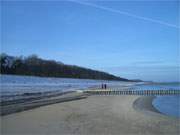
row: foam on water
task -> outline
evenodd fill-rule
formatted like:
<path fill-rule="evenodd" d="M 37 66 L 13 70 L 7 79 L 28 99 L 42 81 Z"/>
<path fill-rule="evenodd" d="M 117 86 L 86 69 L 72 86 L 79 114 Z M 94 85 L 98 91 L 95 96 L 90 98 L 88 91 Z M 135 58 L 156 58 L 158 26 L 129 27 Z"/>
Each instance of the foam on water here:
<path fill-rule="evenodd" d="M 108 87 L 130 87 L 133 83 L 128 82 L 112 81 L 99 80 L 81 79 L 62 78 L 42 77 L 23 76 L 9 75 L 1 75 L 1 87 L 0 92 L 1 96 L 1 100 L 5 100 L 21 98 L 23 97 L 24 93 L 29 93 L 28 95 L 30 95 L 30 93 L 35 93 L 60 92 L 65 92 L 75 90 L 81 90 L 93 88 L 100 88 L 102 83 L 106 83 Z"/>
<path fill-rule="evenodd" d="M 0 75 L 1 80 L 0 87 L 1 87 L 0 92 L 0 100 L 2 101 L 13 100 L 17 99 L 26 98 L 39 95 L 48 94 L 59 92 L 65 92 L 75 90 L 81 90 L 93 88 L 100 88 L 102 83 L 106 83 L 108 87 L 117 89 L 120 88 L 130 88 L 140 90 L 155 90 L 164 89 L 162 90 L 169 89 L 180 89 L 180 84 L 178 83 L 150 83 L 146 84 L 142 83 L 122 82 L 118 81 L 93 80 L 87 79 L 81 79 L 59 78 L 37 77 L 27 76 L 5 75 Z M 173 116 L 176 117 L 180 117 L 180 96 L 158 96 L 153 102 L 154 107 L 161 112 L 167 115 Z"/>

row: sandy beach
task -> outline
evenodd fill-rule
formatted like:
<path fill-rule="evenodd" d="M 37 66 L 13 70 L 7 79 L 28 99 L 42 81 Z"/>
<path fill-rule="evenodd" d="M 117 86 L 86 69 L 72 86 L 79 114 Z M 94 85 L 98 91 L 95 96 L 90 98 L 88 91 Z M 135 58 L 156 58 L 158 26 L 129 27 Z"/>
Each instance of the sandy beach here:
<path fill-rule="evenodd" d="M 78 135 L 178 135 L 180 132 L 180 120 L 172 117 L 166 116 L 160 113 L 151 105 L 153 97 L 128 96 L 123 95 L 119 96 L 89 96 L 83 99 L 53 104 L 25 111 L 4 116 L 1 116 L 1 120 L 2 134 L 38 134 L 71 135 L 73 134 Z"/>

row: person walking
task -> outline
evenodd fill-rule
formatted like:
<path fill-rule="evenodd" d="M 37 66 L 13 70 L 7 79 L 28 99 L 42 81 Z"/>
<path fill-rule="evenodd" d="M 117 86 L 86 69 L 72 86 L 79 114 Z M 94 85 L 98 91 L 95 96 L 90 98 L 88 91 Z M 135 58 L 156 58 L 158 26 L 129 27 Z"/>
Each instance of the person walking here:
<path fill-rule="evenodd" d="M 101 87 L 101 89 L 104 89 L 104 84 L 102 82 Z"/>

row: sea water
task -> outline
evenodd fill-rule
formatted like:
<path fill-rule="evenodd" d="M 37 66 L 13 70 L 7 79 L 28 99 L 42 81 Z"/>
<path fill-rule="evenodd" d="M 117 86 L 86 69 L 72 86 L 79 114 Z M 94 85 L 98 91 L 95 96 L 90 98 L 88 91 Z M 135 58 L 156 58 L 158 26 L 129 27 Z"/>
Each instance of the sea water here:
<path fill-rule="evenodd" d="M 127 89 L 129 88 L 139 90 L 168 90 L 172 89 L 173 90 L 175 89 L 180 90 L 180 83 L 135 83 L 131 82 L 111 81 L 100 80 L 82 79 L 61 78 L 45 77 L 21 76 L 13 75 L 0 75 L 0 101 L 6 101 L 18 99 L 27 98 L 31 97 L 35 95 L 36 96 L 37 95 L 33 93 L 39 93 L 44 94 L 42 93 L 64 92 L 78 90 L 83 90 L 87 89 L 100 88 L 102 83 L 106 83 L 109 88 L 113 88 L 117 89 L 120 88 Z M 164 114 L 167 115 L 180 118 L 180 96 L 157 96 L 152 103 L 155 108 Z"/>
<path fill-rule="evenodd" d="M 168 115 L 175 117 L 179 117 L 180 119 L 180 96 L 158 96 L 158 97 L 154 99 L 153 103 L 154 107 L 162 113 Z"/>
<path fill-rule="evenodd" d="M 118 87 L 116 88 L 123 87 L 128 87 L 134 84 L 129 82 L 113 81 L 100 80 L 82 79 L 63 78 L 43 77 L 26 76 L 12 75 L 0 75 L 0 100 L 3 101 L 7 101 L 22 98 L 20 99 L 35 96 L 37 96 L 39 92 L 41 95 L 51 93 L 51 94 L 57 92 L 65 92 L 79 90 L 91 89 L 100 88 L 102 83 L 106 83 L 108 87 Z"/>
<path fill-rule="evenodd" d="M 180 118 L 180 95 L 175 95 L 177 96 L 172 95 L 170 96 L 158 96 L 153 100 L 152 105 L 160 112 L 166 115 L 173 116 L 171 117 L 176 117 Z M 173 82 L 169 83 L 151 83 L 147 84 L 139 85 L 134 86 L 134 88 L 138 90 L 138 89 L 147 90 L 180 90 L 180 83 L 178 82 Z"/>

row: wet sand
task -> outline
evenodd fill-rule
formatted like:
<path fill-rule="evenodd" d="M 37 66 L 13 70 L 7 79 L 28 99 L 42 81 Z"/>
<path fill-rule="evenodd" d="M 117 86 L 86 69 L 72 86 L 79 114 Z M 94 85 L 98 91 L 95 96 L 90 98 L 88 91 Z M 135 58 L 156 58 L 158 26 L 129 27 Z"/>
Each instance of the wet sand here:
<path fill-rule="evenodd" d="M 86 98 L 79 100 L 72 101 L 53 104 L 30 110 L 12 114 L 5 116 L 1 116 L 2 126 L 2 134 L 38 134 L 71 135 L 73 134 L 78 135 L 162 135 L 178 135 L 180 132 L 180 120 L 175 118 L 166 116 L 160 113 L 151 105 L 153 97 L 127 96 L 124 95 L 120 96 L 90 96 Z"/>
<path fill-rule="evenodd" d="M 21 112 L 23 111 L 32 109 L 48 105 L 58 103 L 71 101 L 78 100 L 85 98 L 87 98 L 87 94 L 83 94 L 82 92 L 78 92 L 72 91 L 73 92 L 69 92 L 65 94 L 55 95 L 51 95 L 47 97 L 39 98 L 35 98 L 32 100 L 27 99 L 22 102 L 19 102 L 16 100 L 11 101 L 10 103 L 6 102 L 4 104 L 6 105 L 1 104 L 0 109 L 1 110 L 0 113 L 1 116 L 8 115 L 14 113 Z"/>

